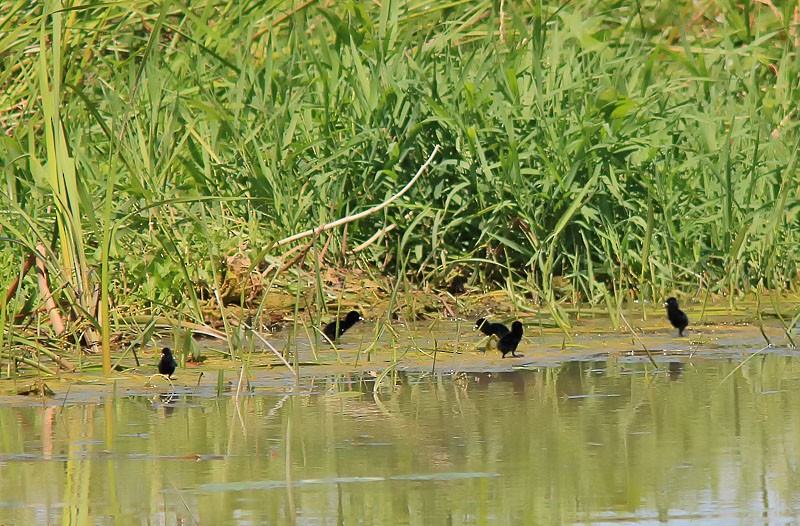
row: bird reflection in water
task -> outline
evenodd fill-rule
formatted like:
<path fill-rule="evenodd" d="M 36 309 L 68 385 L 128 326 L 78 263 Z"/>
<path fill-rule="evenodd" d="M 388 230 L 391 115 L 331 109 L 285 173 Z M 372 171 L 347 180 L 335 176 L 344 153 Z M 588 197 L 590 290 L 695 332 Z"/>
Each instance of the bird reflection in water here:
<path fill-rule="evenodd" d="M 674 361 L 669 363 L 668 370 L 668 374 L 669 380 L 674 381 L 679 379 L 682 373 L 683 367 L 683 362 Z"/>

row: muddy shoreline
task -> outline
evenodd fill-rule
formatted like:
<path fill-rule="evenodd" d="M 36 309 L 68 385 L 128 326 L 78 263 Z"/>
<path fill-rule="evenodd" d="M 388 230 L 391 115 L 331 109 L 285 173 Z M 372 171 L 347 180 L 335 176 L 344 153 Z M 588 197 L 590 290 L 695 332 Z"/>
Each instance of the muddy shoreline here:
<path fill-rule="evenodd" d="M 360 322 L 343 337 L 335 349 L 330 344 L 310 341 L 307 329 L 286 327 L 265 337 L 270 345 L 279 351 L 288 350 L 287 359 L 297 372 L 294 376 L 266 346 L 257 341 L 245 346 L 235 361 L 230 359 L 226 342 L 205 338 L 195 339 L 194 345 L 205 359 L 201 364 L 182 363 L 172 381 L 155 374 L 159 350 L 162 345 L 175 346 L 175 342 L 165 339 L 138 351 L 139 367 L 132 358 L 122 361 L 125 370 L 104 377 L 95 366 L 77 373 L 65 373 L 52 377 L 24 374 L 0 380 L 0 405 L 58 405 L 80 403 L 98 403 L 115 396 L 152 397 L 157 403 L 160 396 L 172 393 L 185 397 L 243 396 L 271 393 L 309 393 L 316 379 L 340 375 L 379 379 L 377 391 L 391 386 L 392 373 L 458 374 L 463 373 L 499 373 L 559 366 L 565 362 L 580 361 L 604 362 L 625 368 L 625 364 L 644 365 L 643 371 L 658 374 L 669 372 L 671 362 L 686 365 L 705 360 L 746 360 L 754 354 L 779 353 L 793 356 L 798 355 L 780 322 L 774 318 L 756 325 L 747 315 L 733 316 L 727 314 L 691 327 L 687 337 L 678 337 L 661 316 L 651 316 L 631 324 L 636 336 L 627 329 L 613 329 L 607 317 L 595 316 L 576 321 L 569 334 L 532 318 L 523 318 L 527 330 L 518 350 L 522 357 L 502 359 L 493 342 L 473 329 L 474 320 L 466 319 L 425 321 L 387 326 L 371 321 Z"/>

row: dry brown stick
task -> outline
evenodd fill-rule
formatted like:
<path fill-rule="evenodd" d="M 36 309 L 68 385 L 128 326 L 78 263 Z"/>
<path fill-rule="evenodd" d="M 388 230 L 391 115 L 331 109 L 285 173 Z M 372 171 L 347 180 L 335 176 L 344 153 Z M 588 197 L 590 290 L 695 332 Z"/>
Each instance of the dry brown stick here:
<path fill-rule="evenodd" d="M 44 354 L 57 364 L 62 368 L 70 372 L 74 372 L 77 368 L 67 360 L 55 353 L 47 349 L 41 348 L 37 348 L 37 352 Z"/>
<path fill-rule="evenodd" d="M 299 250 L 299 253 L 291 260 L 280 267 L 277 272 L 276 276 L 284 272 L 299 262 L 302 262 L 306 257 L 311 248 L 316 242 L 318 235 L 306 244 L 295 247 L 283 255 L 281 259 L 286 257 L 290 254 Z M 322 250 L 322 254 L 318 257 L 318 261 L 322 261 L 321 260 L 328 248 L 329 244 L 332 240 L 332 236 L 329 236 Z M 268 272 L 274 268 L 274 265 L 270 265 L 262 274 L 262 276 L 266 276 Z"/>
<path fill-rule="evenodd" d="M 13 356 L 9 353 L 4 351 L 0 353 L 5 359 L 14 360 L 21 362 L 38 370 L 46 374 L 54 376 L 58 373 L 55 371 L 33 359 L 24 357 L 17 356 Z"/>
<path fill-rule="evenodd" d="M 277 242 L 276 246 L 281 246 L 305 237 L 316 235 L 320 233 L 357 220 L 370 215 L 381 210 L 404 195 L 415 183 L 432 161 L 441 148 L 437 143 L 433 151 L 411 180 L 398 192 L 385 201 L 362 212 L 341 218 L 335 221 L 292 235 Z"/>
<path fill-rule="evenodd" d="M 345 225 L 342 233 L 341 254 L 342 261 L 345 262 L 347 253 L 348 229 L 348 225 Z M 330 241 L 330 235 L 329 238 Z"/>
<path fill-rule="evenodd" d="M 47 271 L 44 262 L 45 252 L 45 248 L 42 242 L 37 242 L 36 247 L 36 251 L 39 256 L 36 260 L 36 269 L 39 288 L 42 300 L 49 315 L 50 321 L 56 336 L 60 336 L 64 333 L 65 327 L 63 320 L 54 300 L 48 284 Z"/>
<path fill-rule="evenodd" d="M 38 308 L 31 311 L 23 312 L 14 314 L 14 322 L 19 322 L 19 321 L 45 311 L 45 308 Z"/>
<path fill-rule="evenodd" d="M 440 295 L 436 294 L 435 297 L 441 301 L 444 307 L 448 312 L 451 318 L 456 318 L 455 312 L 453 310 L 445 299 Z"/>
<path fill-rule="evenodd" d="M 19 285 L 20 280 L 24 277 L 33 266 L 35 262 L 36 258 L 36 253 L 31 253 L 28 257 L 25 262 L 21 273 L 15 277 L 15 278 L 6 294 L 5 303 L 7 305 L 15 295 Z"/>
<path fill-rule="evenodd" d="M 278 258 L 269 265 L 266 269 L 261 272 L 262 277 L 266 276 L 275 269 L 279 269 L 278 273 L 282 272 L 284 265 L 283 260 L 291 255 L 296 252 L 307 249 L 308 245 L 297 245 Z"/>
<path fill-rule="evenodd" d="M 352 251 L 353 255 L 365 249 L 369 246 L 374 243 L 379 239 L 385 234 L 395 229 L 397 225 L 393 223 L 377 231 L 376 233 L 363 243 L 355 247 Z"/>
<path fill-rule="evenodd" d="M 321 267 L 326 253 L 333 238 L 333 236 L 329 235 L 324 245 L 319 253 L 316 258 L 317 260 L 317 264 Z M 345 228 L 345 240 L 346 238 L 346 226 Z"/>
<path fill-rule="evenodd" d="M 286 263 L 279 269 L 278 274 L 280 274 L 284 272 L 291 267 L 299 262 L 304 260 L 311 248 L 314 244 L 317 236 L 316 237 L 302 247 L 304 248 L 293 259 Z"/>

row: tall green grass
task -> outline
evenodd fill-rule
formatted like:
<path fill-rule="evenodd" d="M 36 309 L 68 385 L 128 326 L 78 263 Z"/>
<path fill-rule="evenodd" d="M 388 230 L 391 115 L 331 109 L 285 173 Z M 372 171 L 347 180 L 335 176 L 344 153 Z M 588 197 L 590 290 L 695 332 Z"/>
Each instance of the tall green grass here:
<path fill-rule="evenodd" d="M 359 212 L 388 198 L 408 181 L 437 143 L 443 147 L 436 165 L 402 200 L 374 215 L 327 234 L 323 265 L 399 271 L 403 262 L 410 283 L 436 283 L 465 261 L 474 283 L 493 289 L 514 280 L 517 290 L 546 303 L 558 319 L 560 300 L 606 304 L 611 312 L 630 298 L 655 300 L 669 293 L 737 295 L 761 286 L 778 290 L 797 287 L 800 195 L 796 161 L 798 146 L 798 29 L 791 4 L 623 2 L 517 3 L 471 2 L 259 2 L 151 3 L 33 2 L 0 0 L 0 159 L 3 169 L 0 232 L 31 247 L 59 232 L 51 264 L 60 270 L 53 286 L 104 339 L 123 312 L 175 313 L 198 322 L 219 291 L 225 258 L 245 246 L 257 271 L 284 254 L 275 242 L 293 233 Z M 9 283 L 26 255 L 15 243 L 0 254 L 2 282 Z M 303 282 L 318 271 L 309 263 L 289 268 L 275 283 Z M 16 298 L 15 311 L 33 310 L 40 301 L 30 280 Z M 356 255 L 348 251 L 391 224 L 397 227 Z M 97 282 L 102 290 L 99 315 L 90 303 Z"/>

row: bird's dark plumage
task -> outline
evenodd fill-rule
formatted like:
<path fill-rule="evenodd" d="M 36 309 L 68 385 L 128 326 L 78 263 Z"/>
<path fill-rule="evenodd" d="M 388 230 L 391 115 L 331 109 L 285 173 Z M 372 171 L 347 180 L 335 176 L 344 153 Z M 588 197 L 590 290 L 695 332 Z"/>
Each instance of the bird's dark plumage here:
<path fill-rule="evenodd" d="M 323 334 L 332 342 L 334 341 L 356 323 L 363 319 L 358 311 L 350 311 L 345 318 L 328 323 L 322 330 Z M 337 330 L 337 324 L 338 326 L 338 333 Z"/>
<path fill-rule="evenodd" d="M 447 292 L 453 295 L 465 294 L 466 290 L 465 284 L 467 283 L 467 278 L 459 275 L 452 280 L 447 288 Z"/>
<path fill-rule="evenodd" d="M 475 329 L 478 329 L 486 335 L 490 336 L 495 334 L 499 339 L 509 333 L 509 329 L 503 324 L 499 323 L 491 323 L 483 318 L 476 320 Z"/>
<path fill-rule="evenodd" d="M 502 353 L 502 357 L 505 358 L 506 354 L 510 352 L 512 357 L 517 357 L 515 351 L 522 338 L 523 332 L 523 328 L 522 323 L 518 321 L 513 321 L 510 332 L 509 332 L 501 337 L 498 342 L 498 350 Z"/>
<path fill-rule="evenodd" d="M 676 298 L 670 296 L 664 304 L 666 308 L 669 320 L 673 327 L 678 328 L 680 337 L 684 335 L 684 329 L 688 326 L 689 322 L 687 315 L 680 309 Z"/>
<path fill-rule="evenodd" d="M 162 355 L 160 360 L 158 364 L 158 372 L 163 375 L 170 377 L 174 372 L 177 366 L 177 363 L 174 358 L 171 349 L 167 347 L 162 349 Z"/>

